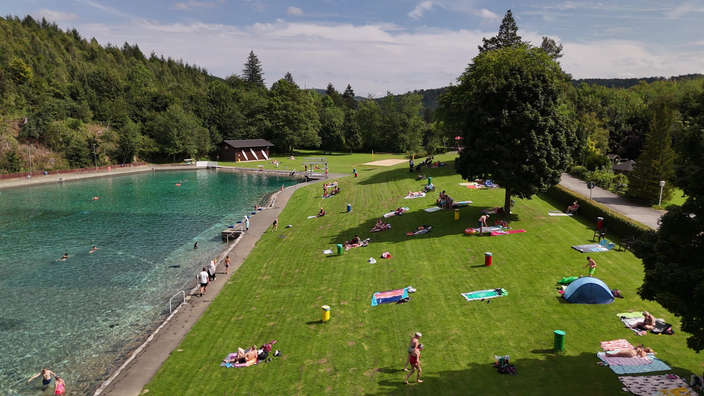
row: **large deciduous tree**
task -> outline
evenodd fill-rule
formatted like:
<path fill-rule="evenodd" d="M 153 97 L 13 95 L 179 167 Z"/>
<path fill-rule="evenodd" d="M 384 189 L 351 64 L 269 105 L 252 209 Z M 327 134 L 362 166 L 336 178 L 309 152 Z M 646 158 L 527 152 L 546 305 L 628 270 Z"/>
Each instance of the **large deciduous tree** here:
<path fill-rule="evenodd" d="M 321 144 L 322 152 L 329 151 L 338 150 L 343 148 L 345 142 L 343 133 L 344 113 L 341 109 L 336 107 L 331 97 L 326 95 L 322 98 L 322 102 L 319 114 L 321 126 L 320 130 Z"/>
<path fill-rule="evenodd" d="M 242 78 L 245 82 L 255 85 L 263 87 L 265 86 L 265 82 L 263 76 L 264 75 L 261 62 L 252 50 L 250 52 L 244 66 Z"/>
<path fill-rule="evenodd" d="M 652 204 L 659 199 L 660 186 L 658 182 L 663 181 L 667 182 L 663 190 L 663 199 L 668 200 L 672 197 L 673 188 L 669 182 L 674 174 L 674 166 L 675 154 L 671 146 L 672 142 L 671 132 L 675 126 L 675 119 L 674 112 L 665 105 L 658 105 L 653 112 L 650 124 L 650 131 L 646 136 L 645 147 L 636 161 L 633 172 L 629 177 L 629 194 L 638 200 Z"/>
<path fill-rule="evenodd" d="M 518 30 L 517 25 L 510 9 L 508 10 L 503 19 L 497 35 L 488 39 L 482 38 L 483 44 L 478 47 L 480 53 L 513 46 L 524 44 L 521 37 L 517 32 Z"/>
<path fill-rule="evenodd" d="M 268 118 L 270 125 L 266 136 L 268 140 L 275 144 L 278 149 L 291 154 L 295 147 L 318 147 L 321 141 L 318 133 L 320 129 L 320 121 L 311 92 L 299 89 L 294 85 L 281 78 L 270 92 Z"/>
<path fill-rule="evenodd" d="M 464 179 L 491 178 L 506 187 L 504 211 L 509 212 L 511 195 L 528 198 L 560 182 L 561 173 L 570 165 L 575 135 L 567 116 L 564 101 L 571 79 L 542 49 L 523 46 L 514 46 L 482 53 L 477 56 L 458 79 L 459 85 L 450 87 L 447 93 L 441 96 L 438 116 L 448 130 L 455 131 L 464 138 L 463 142 L 465 146 L 455 164 L 457 170 Z"/>
<path fill-rule="evenodd" d="M 677 146 L 679 155 L 675 170 L 674 184 L 682 189 L 687 198 L 683 205 L 671 209 L 661 219 L 658 231 L 649 233 L 634 243 L 634 252 L 643 262 L 645 273 L 643 285 L 639 288 L 638 293 L 643 299 L 655 301 L 681 319 L 681 330 L 690 334 L 687 343 L 688 347 L 698 352 L 704 350 L 704 304 L 700 303 L 704 300 L 704 220 L 704 135 L 704 131 L 694 128 L 687 128 Z"/>

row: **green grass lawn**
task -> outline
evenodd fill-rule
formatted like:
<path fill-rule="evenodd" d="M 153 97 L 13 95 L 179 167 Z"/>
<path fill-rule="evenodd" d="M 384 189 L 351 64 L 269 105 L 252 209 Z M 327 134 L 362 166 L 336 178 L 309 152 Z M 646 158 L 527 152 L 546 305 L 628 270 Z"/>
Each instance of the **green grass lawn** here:
<path fill-rule="evenodd" d="M 292 171 L 294 168 L 301 173 L 304 169 L 305 158 L 317 158 L 324 157 L 328 158 L 329 164 L 329 172 L 334 173 L 344 173 L 351 174 L 356 167 L 358 172 L 369 171 L 379 168 L 374 166 L 366 166 L 361 164 L 372 162 L 372 153 L 345 153 L 323 154 L 322 151 L 302 150 L 298 150 L 294 152 L 294 160 L 290 160 L 288 156 L 271 156 L 268 161 L 263 161 L 243 162 L 239 163 L 233 162 L 219 162 L 219 165 L 226 166 L 232 166 L 248 168 L 257 168 L 261 165 L 268 170 L 285 170 Z M 398 154 L 374 154 L 373 161 L 389 159 L 393 159 L 408 160 L 405 156 Z M 324 173 L 324 168 L 322 164 L 319 169 L 313 171 Z M 280 163 L 278 168 L 270 162 L 276 160 Z"/>
<path fill-rule="evenodd" d="M 661 208 L 656 205 L 652 206 L 657 209 L 663 209 L 671 205 L 676 205 L 680 206 L 685 203 L 686 197 L 683 192 L 683 191 L 679 189 L 675 189 L 673 193 L 672 198 L 668 201 L 664 201 L 663 200 Z"/>
<path fill-rule="evenodd" d="M 679 332 L 679 321 L 656 303 L 642 301 L 635 293 L 643 278 L 641 262 L 629 252 L 614 251 L 592 254 L 598 265 L 595 275 L 626 296 L 608 305 L 572 305 L 559 298 L 555 284 L 561 277 L 585 274 L 586 255 L 571 249 L 570 245 L 590 243 L 594 226 L 592 219 L 547 216 L 548 210 L 562 210 L 562 206 L 543 196 L 518 201 L 511 216 L 491 215 L 491 221 L 506 217 L 514 229 L 525 229 L 528 233 L 492 237 L 464 236 L 463 229 L 475 225 L 481 209 L 502 204 L 504 189 L 472 190 L 457 185 L 462 181 L 453 171 L 452 155 L 445 155 L 448 167 L 425 170 L 439 189 L 445 189 L 456 200 L 472 200 L 475 204 L 461 209 L 459 222 L 448 212 L 427 213 L 421 209 L 432 206 L 438 194 L 404 201 L 405 192 L 423 187 L 403 164 L 392 168 L 363 167 L 359 178 L 339 179 L 342 195 L 321 201 L 319 184 L 303 188 L 294 194 L 280 218 L 281 225 L 293 224 L 293 228 L 267 233 L 177 349 L 147 386 L 150 395 L 557 395 L 567 394 L 592 395 L 625 394 L 614 372 L 596 364 L 600 341 L 622 338 L 653 347 L 676 374 L 689 378 L 690 373 L 702 371 L 701 357 L 686 347 L 685 334 Z M 228 352 L 267 340 L 275 340 L 283 355 L 272 362 L 248 368 L 222 368 L 218 366 Z M 675 325 L 675 336 L 637 336 L 622 325 L 615 313 L 645 309 Z M 427 346 L 421 357 L 424 383 L 405 385 L 402 369 L 411 332 L 423 332 L 422 342 Z M 408 304 L 370 307 L 372 293 L 411 286 L 418 290 Z M 341 256 L 325 256 L 320 252 L 356 235 L 373 238 L 369 247 L 349 250 Z M 487 302 L 466 302 L 460 293 L 499 287 L 507 289 L 510 295 Z M 378 216 L 399 206 L 410 206 L 409 214 L 388 219 L 393 228 L 380 233 L 368 233 Z M 491 366 L 494 355 L 510 355 L 519 372 L 517 376 L 500 375 Z M 553 330 L 566 331 L 566 352 L 553 354 Z M 434 226 L 431 233 L 409 238 L 405 233 L 424 223 Z M 332 306 L 330 323 L 321 324 L 321 304 Z M 494 266 L 484 267 L 484 252 L 493 252 Z M 308 220 L 322 205 L 330 215 Z M 378 258 L 387 250 L 394 256 L 389 261 Z M 377 257 L 377 264 L 368 264 L 369 257 Z M 344 213 L 348 202 L 354 211 Z M 333 166 L 350 167 L 351 163 Z"/>

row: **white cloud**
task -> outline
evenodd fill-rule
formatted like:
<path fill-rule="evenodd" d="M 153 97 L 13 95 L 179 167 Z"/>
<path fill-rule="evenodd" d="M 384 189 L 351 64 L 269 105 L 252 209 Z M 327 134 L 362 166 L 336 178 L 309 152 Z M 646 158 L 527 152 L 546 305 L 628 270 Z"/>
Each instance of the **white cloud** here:
<path fill-rule="evenodd" d="M 697 3 L 701 2 L 688 2 L 672 9 L 667 10 L 663 13 L 667 16 L 671 18 L 679 18 L 684 16 L 693 12 L 704 12 L 704 7 Z"/>
<path fill-rule="evenodd" d="M 496 13 L 490 11 L 486 9 L 482 9 L 473 13 L 486 21 L 495 22 L 501 21 L 503 18 L 502 16 Z"/>
<path fill-rule="evenodd" d="M 369 93 L 401 93 L 416 89 L 442 87 L 454 82 L 475 55 L 482 38 L 494 35 L 495 31 L 431 28 L 409 31 L 393 24 L 384 23 L 361 25 L 320 23 L 295 23 L 279 20 L 272 23 L 258 23 L 246 26 L 236 26 L 195 22 L 170 24 L 142 21 L 118 25 L 90 23 L 79 28 L 86 37 L 96 37 L 102 45 L 111 42 L 138 42 L 144 53 L 152 52 L 198 64 L 221 78 L 240 71 L 251 49 L 262 62 L 267 84 L 271 85 L 289 70 L 301 86 L 324 88 L 331 82 L 338 88 L 350 84 L 358 95 L 365 96 Z M 694 50 L 687 52 L 676 46 L 660 46 L 647 41 L 611 40 L 594 40 L 582 43 L 563 41 L 565 55 L 561 60 L 564 69 L 576 78 L 607 78 L 630 74 L 637 76 L 666 76 L 700 72 L 704 71 L 702 56 Z M 523 38 L 534 43 L 540 43 L 543 32 L 520 31 Z M 560 43 L 560 37 L 551 36 Z"/>
<path fill-rule="evenodd" d="M 297 16 L 303 16 L 304 14 L 303 10 L 302 9 L 298 7 L 290 6 L 286 11 L 286 12 L 288 15 Z"/>
<path fill-rule="evenodd" d="M 60 22 L 78 20 L 79 16 L 76 14 L 50 10 L 46 9 L 41 9 L 37 12 L 33 13 L 36 17 L 40 18 L 44 18 L 49 21 Z"/>
<path fill-rule="evenodd" d="M 187 10 L 189 9 L 187 5 L 184 3 L 177 3 L 173 6 L 177 9 L 183 10 Z"/>
<path fill-rule="evenodd" d="M 433 1 L 424 1 L 416 6 L 413 11 L 412 11 L 407 15 L 410 17 L 417 20 L 422 17 L 425 12 L 431 10 L 433 5 Z"/>

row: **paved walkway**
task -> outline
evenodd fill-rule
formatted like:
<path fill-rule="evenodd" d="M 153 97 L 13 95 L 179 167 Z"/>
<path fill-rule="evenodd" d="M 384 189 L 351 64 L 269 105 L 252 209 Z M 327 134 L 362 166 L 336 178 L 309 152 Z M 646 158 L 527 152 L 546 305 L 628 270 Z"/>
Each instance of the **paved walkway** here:
<path fill-rule="evenodd" d="M 640 206 L 607 190 L 597 187 L 592 190 L 592 200 L 604 205 L 613 210 L 654 229 L 658 229 L 659 225 L 658 222 L 661 216 L 667 212 L 664 210 L 656 210 L 651 208 Z M 591 195 L 585 181 L 579 179 L 563 172 L 560 184 L 561 185 L 588 198 Z"/>
<path fill-rule="evenodd" d="M 208 296 L 199 297 L 194 295 L 187 298 L 187 303 L 181 306 L 178 313 L 163 327 L 134 359 L 110 384 L 100 391 L 100 395 L 121 396 L 137 396 L 151 379 L 171 353 L 177 353 L 176 348 L 213 300 L 250 253 L 259 239 L 271 226 L 274 219 L 278 217 L 295 191 L 299 188 L 314 183 L 326 181 L 322 179 L 289 187 L 282 191 L 277 198 L 273 207 L 266 209 L 251 217 L 249 230 L 241 239 L 235 248 L 229 253 L 232 263 L 230 276 L 225 274 L 221 264 L 218 268 L 217 279 L 208 286 Z M 334 180 L 350 175 L 342 174 L 330 174 L 328 178 Z M 280 225 L 280 230 L 286 225 Z"/>

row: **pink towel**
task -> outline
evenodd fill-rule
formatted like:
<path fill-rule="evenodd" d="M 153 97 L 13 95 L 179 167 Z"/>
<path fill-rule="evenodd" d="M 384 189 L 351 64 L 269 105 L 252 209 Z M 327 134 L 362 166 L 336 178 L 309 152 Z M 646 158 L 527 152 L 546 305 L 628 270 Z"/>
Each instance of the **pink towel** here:
<path fill-rule="evenodd" d="M 610 366 L 634 366 L 647 365 L 653 363 L 649 358 L 637 357 L 625 358 L 627 357 L 615 357 L 609 356 L 605 353 L 601 352 L 599 354 L 606 363 Z"/>
<path fill-rule="evenodd" d="M 612 351 L 628 349 L 632 349 L 634 347 L 627 340 L 623 339 L 619 339 L 617 340 L 613 340 L 609 341 L 601 342 L 601 346 L 604 351 Z"/>

